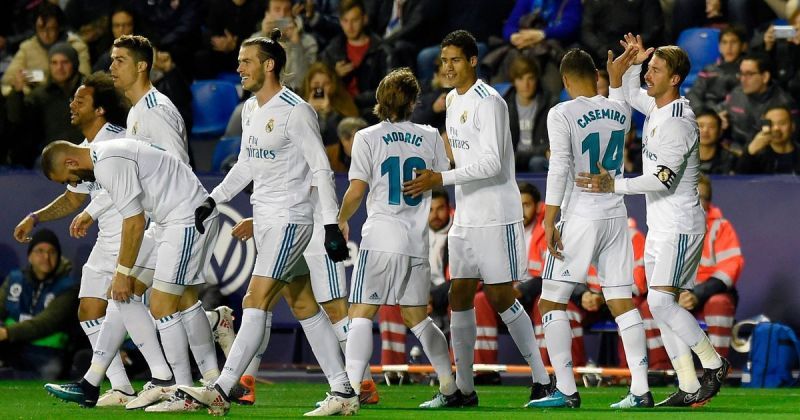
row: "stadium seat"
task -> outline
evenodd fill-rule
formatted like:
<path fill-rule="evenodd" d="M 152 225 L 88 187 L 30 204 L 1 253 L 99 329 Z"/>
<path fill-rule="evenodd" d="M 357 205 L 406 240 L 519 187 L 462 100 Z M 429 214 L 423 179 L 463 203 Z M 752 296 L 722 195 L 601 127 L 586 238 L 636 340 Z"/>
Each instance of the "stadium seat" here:
<path fill-rule="evenodd" d="M 678 38 L 677 45 L 686 51 L 689 57 L 691 65 L 690 72 L 683 84 L 687 89 L 692 86 L 697 75 L 704 67 L 715 62 L 719 57 L 719 49 L 718 45 L 720 33 L 719 29 L 713 28 L 690 28 L 681 32 Z"/>
<path fill-rule="evenodd" d="M 499 82 L 501 83 L 496 83 L 492 85 L 495 90 L 502 96 L 505 96 L 511 88 L 512 86 L 513 85 L 509 82 Z"/>
<path fill-rule="evenodd" d="M 230 82 L 234 84 L 241 84 L 241 76 L 236 72 L 222 72 L 218 74 L 217 75 L 215 79 L 217 80 L 226 81 Z"/>
<path fill-rule="evenodd" d="M 215 80 L 202 80 L 194 82 L 191 86 L 192 96 L 192 109 L 194 121 L 192 132 L 192 137 L 208 138 L 221 135 L 224 131 L 230 117 L 239 101 L 239 97 L 235 85 L 227 81 Z"/>
<path fill-rule="evenodd" d="M 221 170 L 227 166 L 231 166 L 236 159 L 240 150 L 241 138 L 239 137 L 226 137 L 219 140 L 215 147 L 212 159 L 212 172 L 224 172 Z"/>

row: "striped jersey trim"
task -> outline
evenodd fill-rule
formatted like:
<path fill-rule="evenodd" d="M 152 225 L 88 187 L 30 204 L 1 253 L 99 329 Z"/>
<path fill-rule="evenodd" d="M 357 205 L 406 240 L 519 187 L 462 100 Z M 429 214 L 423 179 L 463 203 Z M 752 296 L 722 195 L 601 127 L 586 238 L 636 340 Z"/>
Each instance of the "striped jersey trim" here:
<path fill-rule="evenodd" d="M 685 260 L 685 256 L 688 243 L 688 236 L 684 234 L 679 234 L 674 272 L 673 277 L 672 283 L 673 287 L 680 287 L 681 279 L 681 273 L 682 273 Z"/>
<path fill-rule="evenodd" d="M 511 279 L 514 280 L 518 280 L 517 264 L 516 245 L 515 247 L 516 239 L 516 233 L 514 230 L 513 225 L 506 225 L 506 232 L 507 248 L 509 260 L 509 264 Z"/>
<path fill-rule="evenodd" d="M 353 288 L 353 302 L 357 303 L 361 303 L 363 285 L 364 273 L 367 259 L 368 255 L 368 250 L 360 250 L 359 253 L 358 265 L 358 269 L 354 287 Z"/>
<path fill-rule="evenodd" d="M 331 299 L 341 298 L 340 293 L 338 285 L 338 271 L 336 266 L 334 262 L 326 255 L 324 257 L 326 263 Z"/>
<path fill-rule="evenodd" d="M 145 100 L 147 108 L 150 109 L 154 107 L 158 104 L 157 101 L 156 97 L 155 92 L 151 92 L 145 96 Z"/>
<path fill-rule="evenodd" d="M 672 107 L 672 117 L 682 117 L 683 115 L 683 104 L 681 103 L 674 103 Z"/>
<path fill-rule="evenodd" d="M 295 233 L 297 229 L 298 224 L 288 224 L 285 230 L 284 236 L 275 265 L 273 269 L 272 278 L 279 279 L 282 277 L 286 264 L 291 253 Z"/>
<path fill-rule="evenodd" d="M 489 93 L 485 86 L 479 85 L 478 84 L 475 88 L 476 93 L 478 94 L 481 99 L 485 98 L 485 97 L 489 96 Z"/>
<path fill-rule="evenodd" d="M 184 239 L 182 252 L 177 274 L 176 275 L 176 283 L 183 286 L 186 282 L 186 275 L 191 258 L 193 245 L 196 235 L 196 230 L 193 226 L 184 228 Z"/>
<path fill-rule="evenodd" d="M 116 134 L 118 134 L 125 131 L 125 128 L 115 125 L 109 123 L 110 124 L 107 124 L 105 130 Z"/>
<path fill-rule="evenodd" d="M 295 106 L 300 103 L 301 99 L 298 96 L 291 92 L 287 91 L 284 91 L 279 94 L 280 99 L 281 99 L 288 104 L 292 106 Z"/>

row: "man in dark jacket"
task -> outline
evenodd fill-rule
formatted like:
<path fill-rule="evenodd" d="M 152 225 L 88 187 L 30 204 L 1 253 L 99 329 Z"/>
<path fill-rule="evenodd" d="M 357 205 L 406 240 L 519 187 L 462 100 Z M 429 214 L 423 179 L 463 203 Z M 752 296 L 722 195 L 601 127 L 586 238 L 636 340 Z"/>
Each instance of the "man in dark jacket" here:
<path fill-rule="evenodd" d="M 12 163 L 31 166 L 45 144 L 53 140 L 64 139 L 79 144 L 83 139 L 81 132 L 70 124 L 70 112 L 69 107 L 70 99 L 82 81 L 82 76 L 78 71 L 79 62 L 76 50 L 67 43 L 57 43 L 50 48 L 49 53 L 50 76 L 48 82 L 32 91 L 30 95 L 24 97 L 23 90 L 24 85 L 20 80 L 14 83 L 14 91 L 7 99 L 8 121 L 18 130 L 19 142 L 11 145 Z"/>
<path fill-rule="evenodd" d="M 51 230 L 43 229 L 34 234 L 28 248 L 28 268 L 11 271 L 0 289 L 0 358 L 4 367 L 0 372 L 0 379 L 55 379 L 62 371 L 62 352 L 70 337 L 64 332 L 70 322 L 76 321 L 78 284 L 70 275 L 71 263 L 61 256 L 59 240 Z"/>
<path fill-rule="evenodd" d="M 413 67 L 416 60 L 417 53 L 424 48 L 437 42 L 437 32 L 429 29 L 437 23 L 439 18 L 444 10 L 440 1 L 416 0 L 378 0 L 367 3 L 369 18 L 369 27 L 392 49 L 393 66 L 406 66 Z"/>
<path fill-rule="evenodd" d="M 720 59 L 715 63 L 708 66 L 698 73 L 697 78 L 686 97 L 690 100 L 692 108 L 696 110 L 703 108 L 719 112 L 723 110 L 725 98 L 735 89 L 739 82 L 738 76 L 742 56 L 747 48 L 744 30 L 737 27 L 727 27 L 721 31 L 719 42 Z"/>
<path fill-rule="evenodd" d="M 727 97 L 725 104 L 725 109 L 721 114 L 723 121 L 726 117 L 731 130 L 731 137 L 735 145 L 746 148 L 749 143 L 762 128 L 760 120 L 767 110 L 776 106 L 784 106 L 789 108 L 796 126 L 799 113 L 796 103 L 793 98 L 776 84 L 771 82 L 771 73 L 768 58 L 762 55 L 753 54 L 743 58 L 739 70 L 740 85 Z"/>
<path fill-rule="evenodd" d="M 342 0 L 340 4 L 340 24 L 344 33 L 331 41 L 327 48 L 321 53 L 321 60 L 331 67 L 341 79 L 345 88 L 355 100 L 357 106 L 363 115 L 371 115 L 371 111 L 376 102 L 375 97 L 375 91 L 382 77 L 388 72 L 387 57 L 380 38 L 366 31 L 367 19 L 366 9 L 362 0 Z"/>
<path fill-rule="evenodd" d="M 515 154 L 516 172 L 547 172 L 549 145 L 546 123 L 548 111 L 559 101 L 542 87 L 540 81 L 540 70 L 535 60 L 519 55 L 511 64 L 509 71 L 509 76 L 514 85 L 504 97 L 508 107 L 511 136 Z"/>
<path fill-rule="evenodd" d="M 794 141 L 795 124 L 792 120 L 789 108 L 780 106 L 769 108 L 763 117 L 765 125 L 756 135 L 745 150 L 739 162 L 738 173 L 747 174 L 800 174 L 800 150 Z"/>

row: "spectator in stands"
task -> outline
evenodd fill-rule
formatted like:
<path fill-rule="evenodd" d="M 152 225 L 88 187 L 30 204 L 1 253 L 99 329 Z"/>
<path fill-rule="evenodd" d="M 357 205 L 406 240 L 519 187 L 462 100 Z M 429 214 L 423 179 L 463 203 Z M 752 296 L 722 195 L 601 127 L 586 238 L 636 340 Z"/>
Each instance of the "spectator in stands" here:
<path fill-rule="evenodd" d="M 5 367 L 0 369 L 0 379 L 38 379 L 53 380 L 59 376 L 63 368 L 63 353 L 70 337 L 63 331 L 76 319 L 78 299 L 78 283 L 70 276 L 71 262 L 62 256 L 58 238 L 51 230 L 41 229 L 30 238 L 28 250 L 28 267 L 11 271 L 0 288 L 0 357 Z"/>
<path fill-rule="evenodd" d="M 80 37 L 89 48 L 89 54 L 93 65 L 97 58 L 101 56 L 103 52 L 110 48 L 113 41 L 109 27 L 109 17 L 117 0 L 69 0 L 64 7 L 64 11 L 69 28 Z"/>
<path fill-rule="evenodd" d="M 628 0 L 622 7 L 618 0 L 587 0 L 583 2 L 580 42 L 592 56 L 595 62 L 602 63 L 607 60 L 607 50 L 612 50 L 617 57 L 623 50 L 619 43 L 619 39 L 626 33 L 640 33 L 646 45 L 660 45 L 664 24 L 664 19 L 660 3 L 652 0 Z"/>
<path fill-rule="evenodd" d="M 133 1 L 129 3 L 137 18 L 137 33 L 142 35 L 149 39 L 153 46 L 163 51 L 169 51 L 177 66 L 185 72 L 189 78 L 193 78 L 193 58 L 194 52 L 200 45 L 200 27 L 203 22 L 202 9 L 202 2 L 196 1 L 160 1 Z"/>
<path fill-rule="evenodd" d="M 369 20 L 369 25 L 373 30 L 391 50 L 391 67 L 414 66 L 417 54 L 421 49 L 437 41 L 437 32 L 429 29 L 438 23 L 439 18 L 443 11 L 442 3 L 438 1 L 420 0 L 375 0 L 367 3 Z"/>
<path fill-rule="evenodd" d="M 744 174 L 800 174 L 800 150 L 794 140 L 795 129 L 796 125 L 792 118 L 788 108 L 780 106 L 775 106 L 768 109 L 763 118 L 764 125 L 747 147 L 740 159 L 737 172 Z"/>
<path fill-rule="evenodd" d="M 712 187 L 710 179 L 702 175 L 698 183 L 698 190 L 700 201 L 706 212 L 707 233 L 704 240 L 703 249 L 694 289 L 690 291 L 684 291 L 679 295 L 678 304 L 691 312 L 699 319 L 705 321 L 709 338 L 716 351 L 723 357 L 727 357 L 731 340 L 731 329 L 733 325 L 738 297 L 735 287 L 742 270 L 744 262 L 738 237 L 734 228 L 730 221 L 724 218 L 720 209 L 712 204 Z M 653 360 L 666 360 L 667 356 L 646 302 L 640 308 L 647 329 L 648 347 L 651 369 L 668 368 L 669 362 L 653 364 Z"/>
<path fill-rule="evenodd" d="M 116 39 L 124 35 L 133 35 L 135 28 L 135 18 L 133 13 L 130 9 L 122 8 L 116 8 L 111 14 L 110 18 L 111 32 L 113 39 Z M 97 59 L 94 64 L 93 71 L 101 71 L 108 72 L 112 61 L 111 56 L 111 47 L 109 46 Z"/>
<path fill-rule="evenodd" d="M 721 142 L 722 137 L 721 120 L 718 114 L 710 109 L 701 109 L 696 110 L 696 120 L 699 127 L 699 146 L 700 170 L 705 174 L 717 174 L 728 175 L 733 174 L 736 167 L 737 157 L 726 148 L 726 145 Z"/>
<path fill-rule="evenodd" d="M 12 90 L 12 84 L 17 85 L 22 81 L 22 91 L 26 94 L 30 93 L 34 84 L 43 82 L 48 79 L 50 68 L 48 50 L 58 42 L 67 42 L 73 47 L 77 55 L 79 65 L 75 67 L 75 71 L 85 74 L 89 74 L 91 70 L 89 53 L 86 44 L 77 36 L 66 32 L 64 12 L 58 6 L 45 1 L 37 10 L 35 24 L 35 35 L 20 44 L 19 49 L 2 77 L 2 95 L 9 95 Z"/>
<path fill-rule="evenodd" d="M 193 123 L 191 81 L 182 69 L 178 68 L 169 51 L 158 50 L 157 47 L 154 51 L 152 70 L 150 73 L 151 82 L 155 88 L 169 98 L 173 103 L 183 118 L 187 133 L 191 133 Z"/>
<path fill-rule="evenodd" d="M 311 65 L 305 77 L 303 84 L 303 96 L 306 100 L 316 111 L 324 145 L 338 144 L 339 138 L 337 131 L 338 125 L 344 117 L 359 117 L 359 112 L 353 100 L 340 84 L 340 80 L 329 66 L 323 63 L 319 62 Z"/>
<path fill-rule="evenodd" d="M 440 59 L 437 57 L 434 62 L 435 68 L 435 72 L 432 79 L 429 84 L 424 84 L 419 98 L 419 102 L 413 112 L 410 120 L 415 123 L 431 125 L 436 128 L 441 132 L 445 131 L 446 108 L 446 96 L 450 89 L 445 84 L 446 75 Z"/>
<path fill-rule="evenodd" d="M 503 28 L 503 39 L 512 45 L 500 69 L 502 76 L 506 76 L 505 69 L 518 54 L 526 55 L 537 60 L 541 71 L 541 82 L 549 92 L 560 92 L 562 88 L 561 78 L 558 69 L 559 64 L 565 48 L 578 39 L 580 32 L 582 9 L 581 0 L 517 0 L 514 7 Z"/>
<path fill-rule="evenodd" d="M 70 116 L 69 104 L 72 96 L 81 83 L 82 75 L 78 72 L 79 60 L 77 51 L 68 43 L 62 42 L 52 46 L 49 51 L 49 76 L 47 82 L 36 88 L 27 96 L 22 95 L 26 84 L 23 76 L 19 73 L 13 82 L 13 92 L 7 97 L 8 119 L 20 136 L 19 141 L 13 144 L 12 163 L 30 167 L 44 146 L 51 141 L 61 139 L 79 143 L 84 139 L 82 133 L 70 124 Z"/>
<path fill-rule="evenodd" d="M 740 85 L 736 87 L 726 99 L 724 111 L 720 113 L 725 128 L 726 119 L 731 131 L 731 137 L 737 150 L 745 148 L 748 144 L 762 128 L 760 120 L 767 110 L 775 106 L 784 106 L 790 109 L 793 117 L 797 119 L 798 111 L 796 103 L 782 88 L 772 81 L 772 73 L 768 57 L 761 54 L 749 54 L 741 60 L 739 73 Z"/>
<path fill-rule="evenodd" d="M 302 17 L 304 25 L 308 32 L 314 36 L 317 41 L 318 45 L 326 45 L 335 37 L 341 33 L 341 29 L 339 24 L 338 5 L 338 0 L 307 0 L 303 2 L 297 1 L 293 7 L 293 10 L 296 15 Z"/>
<path fill-rule="evenodd" d="M 303 80 L 309 70 L 310 65 L 316 61 L 319 49 L 316 39 L 312 36 L 304 32 L 302 19 L 294 15 L 291 0 L 269 0 L 267 9 L 261 22 L 260 30 L 251 36 L 267 37 L 273 28 L 280 29 L 282 36 L 280 43 L 286 51 L 287 59 L 282 78 L 282 83 L 296 90 L 300 88 Z"/>
<path fill-rule="evenodd" d="M 540 82 L 540 70 L 536 61 L 526 56 L 520 55 L 513 60 L 509 69 L 509 77 L 512 81 L 512 87 L 504 97 L 508 107 L 510 127 L 515 158 L 517 172 L 546 172 L 548 165 L 549 144 L 546 125 L 547 115 L 550 108 L 558 103 L 558 98 L 551 94 Z"/>
<path fill-rule="evenodd" d="M 771 24 L 762 34 L 758 33 L 754 36 L 753 44 L 753 49 L 766 54 L 770 57 L 773 64 L 774 72 L 773 80 L 790 93 L 795 98 L 800 98 L 800 10 L 796 10 L 791 16 L 789 21 L 796 31 L 794 37 L 788 38 L 780 38 L 776 37 L 775 26 Z"/>
<path fill-rule="evenodd" d="M 335 74 L 342 79 L 345 89 L 353 98 L 362 116 L 369 120 L 374 120 L 372 109 L 376 102 L 375 91 L 381 79 L 388 71 L 387 62 L 388 58 L 379 38 L 374 34 L 367 32 L 367 18 L 365 6 L 362 0 L 341 0 L 339 10 L 340 22 L 343 34 L 333 39 L 321 55 L 321 60 L 335 70 Z"/>
<path fill-rule="evenodd" d="M 259 20 L 265 13 L 266 3 L 261 0 L 212 0 L 208 2 L 205 24 L 203 28 L 203 44 L 195 54 L 196 79 L 212 79 L 220 72 L 235 72 L 238 65 L 238 54 L 241 43 L 250 36 L 257 27 Z"/>
<path fill-rule="evenodd" d="M 326 146 L 326 153 L 332 169 L 335 173 L 340 173 L 347 174 L 350 168 L 352 147 L 354 138 L 356 132 L 368 126 L 367 122 L 361 118 L 355 117 L 348 117 L 341 120 L 338 125 L 337 132 L 339 140 L 337 143 Z"/>
<path fill-rule="evenodd" d="M 686 97 L 690 100 L 691 105 L 694 109 L 707 108 L 718 112 L 723 110 L 725 98 L 734 90 L 739 82 L 737 75 L 740 69 L 741 59 L 747 48 L 746 37 L 744 30 L 738 27 L 730 26 L 722 30 L 720 34 L 719 45 L 720 58 L 717 62 L 706 67 L 698 73 L 697 78 Z"/>

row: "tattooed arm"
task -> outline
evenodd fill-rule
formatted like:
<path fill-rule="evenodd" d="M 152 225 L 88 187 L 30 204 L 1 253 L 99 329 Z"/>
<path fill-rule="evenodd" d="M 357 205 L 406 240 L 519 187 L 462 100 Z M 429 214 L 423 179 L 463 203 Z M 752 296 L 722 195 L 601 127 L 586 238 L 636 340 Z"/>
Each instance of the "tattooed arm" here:
<path fill-rule="evenodd" d="M 14 234 L 15 239 L 20 242 L 28 242 L 30 239 L 30 234 L 37 223 L 59 219 L 67 216 L 78 210 L 85 201 L 88 195 L 74 192 L 67 190 L 61 195 L 46 206 L 32 213 L 33 217 L 29 215 L 22 219 L 15 229 Z"/>

